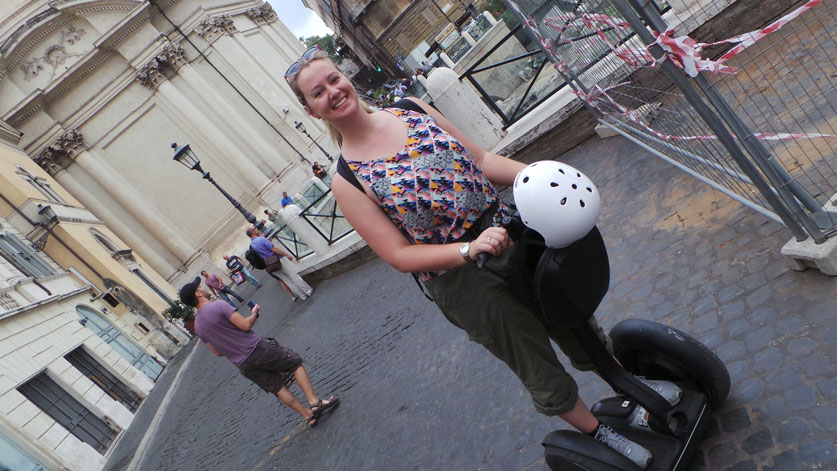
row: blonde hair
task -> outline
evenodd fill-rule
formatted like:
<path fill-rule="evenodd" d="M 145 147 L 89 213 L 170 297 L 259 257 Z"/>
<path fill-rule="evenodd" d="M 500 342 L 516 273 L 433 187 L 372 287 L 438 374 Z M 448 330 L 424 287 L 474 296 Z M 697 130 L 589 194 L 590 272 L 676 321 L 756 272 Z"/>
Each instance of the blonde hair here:
<path fill-rule="evenodd" d="M 325 60 L 333 64 L 329 57 L 327 52 L 323 50 L 319 50 L 307 58 L 300 58 L 298 61 L 300 66 L 297 70 L 290 74 L 285 78 L 298 100 L 304 106 L 309 106 L 303 93 L 299 87 L 297 81 L 299 73 L 312 62 L 316 60 Z M 338 147 L 342 146 L 342 136 L 334 125 L 324 120 L 330 136 L 338 145 Z M 370 114 L 374 113 L 375 109 L 370 105 L 358 97 L 358 102 L 363 110 Z"/>

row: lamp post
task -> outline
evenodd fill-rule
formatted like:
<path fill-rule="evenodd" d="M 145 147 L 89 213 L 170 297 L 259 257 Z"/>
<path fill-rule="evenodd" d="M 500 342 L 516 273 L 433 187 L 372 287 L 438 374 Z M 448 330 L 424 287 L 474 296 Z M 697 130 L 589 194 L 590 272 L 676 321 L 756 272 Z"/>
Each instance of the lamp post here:
<path fill-rule="evenodd" d="M 320 150 L 328 159 L 330 162 L 334 162 L 332 156 L 325 151 L 318 143 L 307 131 L 303 123 L 302 122 L 294 121 L 295 128 L 299 131 L 306 135 Z"/>
<path fill-rule="evenodd" d="M 217 188 L 247 220 L 250 223 L 255 225 L 260 230 L 264 225 L 263 221 L 257 221 L 254 215 L 245 208 L 232 196 L 228 193 L 210 176 L 210 172 L 205 171 L 201 168 L 200 161 L 191 149 L 189 144 L 179 146 L 174 142 L 171 146 L 175 150 L 173 160 L 182 164 L 190 170 L 195 170 L 202 174 L 202 178 L 207 180 Z"/>

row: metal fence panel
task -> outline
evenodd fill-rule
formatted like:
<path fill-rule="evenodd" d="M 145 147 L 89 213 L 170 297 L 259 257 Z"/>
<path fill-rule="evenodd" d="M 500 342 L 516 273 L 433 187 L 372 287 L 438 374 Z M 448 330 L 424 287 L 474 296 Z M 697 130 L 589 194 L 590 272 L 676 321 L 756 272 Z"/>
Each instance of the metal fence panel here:
<path fill-rule="evenodd" d="M 648 149 L 741 202 L 785 224 L 799 240 L 810 234 L 818 243 L 837 231 L 837 215 L 834 209 L 837 126 L 834 64 L 837 29 L 833 11 L 836 3 L 817 0 L 781 6 L 779 1 L 764 5 L 748 0 L 700 0 L 671 2 L 676 8 L 660 3 L 651 6 L 632 0 L 585 0 L 574 2 L 553 0 L 548 2 L 508 1 L 509 6 L 525 19 L 525 24 L 578 95 L 604 123 Z M 674 66 L 688 70 L 690 65 L 714 67 L 716 71 L 688 75 Z M 769 26 L 768 30 L 740 37 L 738 42 L 716 42 Z M 719 63 L 705 61 L 722 57 L 738 46 L 742 51 Z M 706 43 L 693 57 L 683 53 L 696 43 Z M 669 45 L 669 53 L 664 55 L 658 46 L 645 47 L 656 41 L 659 45 Z M 739 46 L 755 39 L 760 40 L 747 48 Z M 794 17 L 801 7 L 809 9 Z"/>

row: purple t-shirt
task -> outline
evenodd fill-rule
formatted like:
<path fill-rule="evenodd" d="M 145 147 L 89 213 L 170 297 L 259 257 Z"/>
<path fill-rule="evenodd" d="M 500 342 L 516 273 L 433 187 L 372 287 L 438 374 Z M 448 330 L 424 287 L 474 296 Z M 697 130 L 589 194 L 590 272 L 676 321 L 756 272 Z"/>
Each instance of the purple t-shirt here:
<path fill-rule="evenodd" d="M 265 237 L 259 236 L 261 237 L 256 237 L 251 240 L 251 245 L 258 255 L 263 259 L 275 253 L 271 250 L 275 245 Z"/>
<path fill-rule="evenodd" d="M 218 290 L 222 290 L 225 286 L 218 276 L 213 274 L 206 278 L 205 284 L 210 287 L 214 288 Z"/>
<path fill-rule="evenodd" d="M 262 338 L 252 330 L 244 332 L 230 321 L 230 317 L 237 310 L 225 301 L 215 301 L 205 305 L 196 312 L 194 325 L 195 331 L 202 341 L 211 345 L 220 353 L 237 366 L 245 360 L 253 351 Z"/>

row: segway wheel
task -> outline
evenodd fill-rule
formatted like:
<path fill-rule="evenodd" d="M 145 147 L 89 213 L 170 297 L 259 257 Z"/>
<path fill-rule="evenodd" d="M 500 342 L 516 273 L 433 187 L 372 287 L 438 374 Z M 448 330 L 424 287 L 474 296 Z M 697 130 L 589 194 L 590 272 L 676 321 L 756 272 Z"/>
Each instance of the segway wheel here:
<path fill-rule="evenodd" d="M 636 375 L 640 375 L 653 379 L 665 379 L 682 382 L 688 387 L 703 391 L 711 408 L 716 408 L 727 396 L 730 389 L 730 377 L 725 365 L 711 350 L 697 340 L 680 330 L 651 321 L 638 319 L 632 319 L 621 322 L 611 330 L 610 334 L 613 344 L 614 355 L 627 370 Z"/>
<path fill-rule="evenodd" d="M 586 435 L 571 430 L 556 430 L 547 435 L 543 441 L 545 460 L 552 471 L 643 471 L 639 467 L 623 455 L 604 444 Z"/>
<path fill-rule="evenodd" d="M 623 471 L 623 469 L 609 465 L 589 456 L 572 452 L 564 449 L 546 446 L 545 449 L 545 459 L 551 470 L 556 471 Z"/>

